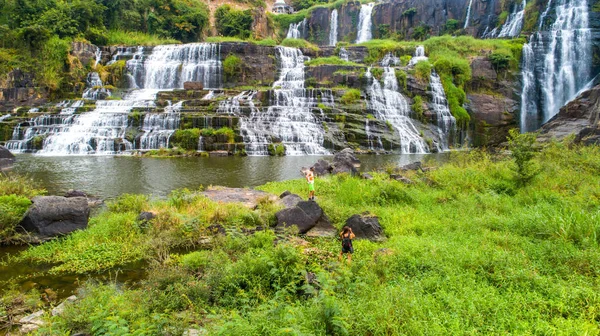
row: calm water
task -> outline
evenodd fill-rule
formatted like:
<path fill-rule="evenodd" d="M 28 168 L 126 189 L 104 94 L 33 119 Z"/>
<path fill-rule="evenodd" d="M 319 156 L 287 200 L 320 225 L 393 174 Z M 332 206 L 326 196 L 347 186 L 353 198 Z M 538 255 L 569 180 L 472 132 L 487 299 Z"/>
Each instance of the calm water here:
<path fill-rule="evenodd" d="M 73 156 L 51 157 L 22 154 L 18 156 L 12 171 L 29 175 L 51 194 L 59 195 L 70 189 L 76 189 L 101 198 L 113 198 L 124 193 L 140 193 L 163 197 L 175 189 L 182 188 L 196 189 L 200 186 L 217 185 L 232 187 L 253 187 L 269 182 L 300 178 L 300 168 L 312 165 L 321 157 L 315 156 L 265 157 L 220 157 L 206 158 L 202 157 L 182 158 L 144 158 L 128 156 Z M 443 160 L 444 154 L 436 155 L 365 155 L 359 157 L 362 163 L 361 171 L 370 171 L 391 164 L 401 165 L 425 159 Z"/>

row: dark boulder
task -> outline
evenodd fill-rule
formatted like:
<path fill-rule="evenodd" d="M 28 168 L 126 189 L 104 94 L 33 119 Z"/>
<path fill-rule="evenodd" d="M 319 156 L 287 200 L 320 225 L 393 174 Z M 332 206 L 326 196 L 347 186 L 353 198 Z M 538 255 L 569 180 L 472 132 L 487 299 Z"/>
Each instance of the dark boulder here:
<path fill-rule="evenodd" d="M 391 173 L 390 178 L 408 185 L 414 184 L 414 182 L 412 180 L 401 175 L 396 174 L 392 174 Z"/>
<path fill-rule="evenodd" d="M 402 171 L 422 171 L 422 163 L 419 161 L 417 161 L 403 166 L 399 168 Z"/>
<path fill-rule="evenodd" d="M 339 152 L 334 155 L 333 164 L 333 169 L 332 174 L 348 173 L 354 175 L 358 174 L 358 169 L 360 166 L 360 161 L 356 158 L 352 149 L 347 148 Z"/>
<path fill-rule="evenodd" d="M 23 229 L 36 235 L 41 238 L 49 238 L 64 235 L 80 229 L 85 229 L 88 223 L 89 213 L 90 213 L 87 199 L 82 197 L 67 198 L 58 196 L 39 196 L 32 200 L 33 204 L 29 209 L 26 214 L 20 225 Z"/>
<path fill-rule="evenodd" d="M 83 197 L 87 198 L 88 196 L 85 192 L 71 189 L 72 190 L 68 190 L 65 194 L 64 197 L 68 198 L 79 197 Z"/>
<path fill-rule="evenodd" d="M 142 221 L 145 222 L 153 220 L 156 216 L 155 213 L 143 211 L 145 212 L 141 212 L 137 218 L 138 221 Z"/>
<path fill-rule="evenodd" d="M 289 208 L 297 206 L 298 204 L 299 203 L 303 201 L 303 199 L 299 196 L 295 194 L 289 194 L 281 199 L 281 201 L 286 208 Z"/>
<path fill-rule="evenodd" d="M 332 164 L 327 161 L 323 159 L 319 159 L 313 166 L 315 170 L 315 175 L 318 176 L 323 176 L 331 173 L 333 169 Z"/>
<path fill-rule="evenodd" d="M 0 169 L 11 167 L 15 160 L 15 159 L 14 155 L 7 149 L 5 147 L 1 146 L 0 147 Z"/>
<path fill-rule="evenodd" d="M 284 209 L 276 213 L 277 225 L 278 228 L 286 228 L 292 226 L 296 226 L 299 233 L 303 234 L 307 232 L 314 227 L 316 223 L 301 209 L 297 207 L 293 207 Z"/>
<path fill-rule="evenodd" d="M 200 91 L 204 89 L 203 83 L 201 82 L 184 82 L 184 90 L 191 90 Z"/>
<path fill-rule="evenodd" d="M 301 201 L 295 206 L 284 209 L 276 213 L 277 224 L 277 228 L 286 228 L 292 226 L 297 226 L 299 234 L 305 234 L 314 228 L 317 227 L 316 231 L 322 232 L 331 231 L 335 232 L 335 228 L 331 224 L 329 218 L 324 213 L 321 207 L 315 201 Z"/>
<path fill-rule="evenodd" d="M 363 173 L 362 175 L 361 173 L 361 178 L 367 180 L 373 180 L 373 176 L 372 175 L 367 173 Z"/>
<path fill-rule="evenodd" d="M 385 237 L 383 233 L 383 230 L 379 223 L 378 217 L 366 212 L 362 214 L 356 214 L 349 218 L 346 222 L 346 226 L 350 227 L 356 236 L 356 238 L 363 239 L 368 239 L 374 241 L 382 241 Z"/>
<path fill-rule="evenodd" d="M 293 194 L 289 191 L 288 190 L 284 191 L 280 196 L 279 195 L 280 199 L 282 199 L 287 196 Z"/>

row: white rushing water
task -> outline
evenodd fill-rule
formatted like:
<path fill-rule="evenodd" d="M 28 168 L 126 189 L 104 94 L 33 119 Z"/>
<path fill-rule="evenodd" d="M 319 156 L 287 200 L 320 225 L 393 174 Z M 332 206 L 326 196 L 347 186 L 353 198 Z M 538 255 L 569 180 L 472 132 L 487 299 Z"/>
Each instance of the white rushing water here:
<path fill-rule="evenodd" d="M 306 36 L 305 32 L 306 32 L 307 19 L 306 18 L 301 21 L 297 23 L 290 23 L 286 38 L 302 39 Z"/>
<path fill-rule="evenodd" d="M 105 99 L 108 97 L 112 96 L 111 91 L 104 87 L 104 85 L 98 73 L 96 72 L 89 72 L 87 79 L 87 89 L 83 92 L 82 98 L 92 100 Z"/>
<path fill-rule="evenodd" d="M 535 130 L 555 115 L 561 107 L 574 98 L 583 89 L 589 84 L 591 74 L 592 52 L 592 38 L 588 20 L 588 5 L 586 0 L 558 0 L 549 3 L 548 6 L 554 6 L 556 17 L 554 22 L 548 28 L 544 28 L 544 21 L 550 8 L 546 9 L 540 17 L 539 31 L 532 35 L 528 44 L 524 48 L 522 64 L 522 72 L 523 84 L 521 119 L 522 131 L 528 131 Z"/>
<path fill-rule="evenodd" d="M 409 63 L 410 66 L 414 66 L 415 65 L 419 62 L 428 60 L 428 58 L 429 57 L 425 56 L 425 50 L 424 46 L 420 45 L 416 47 L 415 54 L 411 59 Z"/>
<path fill-rule="evenodd" d="M 408 101 L 398 90 L 398 84 L 394 68 L 385 66 L 383 76 L 383 87 L 380 83 L 371 73 L 371 68 L 368 69 L 365 76 L 369 84 L 367 90 L 367 107 L 374 117 L 380 120 L 388 123 L 394 128 L 400 139 L 401 152 L 404 154 L 413 153 L 428 153 L 429 150 L 418 129 L 413 123 L 410 117 L 411 110 Z"/>
<path fill-rule="evenodd" d="M 100 48 L 96 47 L 95 56 L 95 61 L 94 68 L 96 68 L 101 62 L 102 56 L 102 52 Z"/>
<path fill-rule="evenodd" d="M 368 41 L 372 39 L 372 12 L 374 7 L 374 3 L 367 4 L 362 4 L 360 9 L 359 16 L 357 35 L 356 44 Z"/>
<path fill-rule="evenodd" d="M 80 114 L 73 114 L 83 101 L 78 101 L 74 103 L 66 102 L 60 106 L 63 112 L 59 115 L 39 117 L 15 129 L 12 140 L 8 142 L 9 149 L 15 151 L 24 151 L 34 149 L 32 145 L 36 136 L 43 138 L 43 149 L 38 153 L 49 155 L 116 154 L 135 149 L 156 149 L 168 146 L 170 136 L 179 126 L 180 112 L 183 102 L 167 106 L 163 112 L 147 113 L 140 126 L 143 132 L 139 139 L 127 139 L 130 112 L 134 110 L 143 112 L 155 108 L 156 94 L 161 91 L 183 88 L 184 81 L 201 81 L 209 88 L 221 86 L 221 65 L 218 45 L 207 43 L 156 47 L 151 50 L 142 47 L 136 48 L 121 48 L 112 60 L 119 61 L 126 54 L 133 58 L 127 61 L 127 69 L 131 76 L 131 84 L 135 89 L 124 96 L 122 100 L 97 100 L 95 110 Z M 91 73 L 88 79 L 88 85 L 92 88 L 102 86 L 101 80 L 95 73 Z M 94 98 L 89 90 L 84 93 L 85 98 Z M 74 108 L 73 112 L 65 113 L 66 109 Z"/>
<path fill-rule="evenodd" d="M 347 49 L 343 47 L 341 47 L 339 53 L 339 58 L 345 61 L 349 61 L 349 55 Z"/>
<path fill-rule="evenodd" d="M 451 113 L 441 80 L 438 74 L 433 70 L 430 76 L 430 84 L 432 92 L 432 108 L 435 113 L 435 122 L 438 127 L 439 138 L 441 139 L 441 143 L 437 150 L 448 150 L 448 138 L 456 133 L 456 120 Z"/>
<path fill-rule="evenodd" d="M 322 126 L 322 122 L 312 111 L 319 111 L 317 106 L 319 102 L 317 95 L 317 90 L 309 90 L 304 87 L 304 62 L 306 58 L 298 48 L 277 47 L 277 54 L 280 67 L 280 74 L 278 79 L 273 85 L 271 103 L 266 112 L 255 107 L 251 99 L 241 97 L 250 110 L 241 119 L 240 129 L 246 145 L 246 150 L 249 155 L 268 155 L 268 149 L 269 145 L 280 143 L 284 145 L 286 150 L 286 155 L 308 155 L 329 154 L 323 146 L 324 142 L 324 130 Z M 239 113 L 237 109 L 240 102 L 239 101 L 227 109 L 233 113 Z M 325 101 L 330 102 L 334 98 L 330 96 Z"/>
<path fill-rule="evenodd" d="M 470 0 L 469 3 L 467 10 L 465 21 L 465 23 L 463 29 L 465 29 L 469 26 L 470 22 L 471 9 L 472 7 L 473 0 Z"/>
<path fill-rule="evenodd" d="M 9 118 L 11 115 L 10 113 L 5 115 L 0 116 L 0 122 L 5 120 Z"/>
<path fill-rule="evenodd" d="M 513 10 L 502 27 L 497 37 L 501 38 L 504 37 L 517 37 L 520 33 L 523 26 L 524 17 L 526 5 L 526 0 L 522 0 L 524 1 L 519 5 L 515 4 Z"/>
<path fill-rule="evenodd" d="M 338 39 L 337 34 L 338 34 L 337 30 L 338 26 L 338 13 L 337 9 L 333 9 L 330 16 L 330 26 L 329 41 L 329 45 L 334 47 L 337 43 Z"/>

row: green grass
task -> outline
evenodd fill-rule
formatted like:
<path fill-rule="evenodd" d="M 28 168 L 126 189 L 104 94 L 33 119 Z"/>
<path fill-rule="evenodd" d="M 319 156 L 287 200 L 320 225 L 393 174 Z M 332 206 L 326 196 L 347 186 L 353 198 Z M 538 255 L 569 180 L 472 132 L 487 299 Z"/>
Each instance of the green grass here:
<path fill-rule="evenodd" d="M 135 32 L 115 30 L 109 30 L 107 36 L 107 45 L 128 45 L 151 46 L 169 44 L 177 44 L 181 42 L 173 39 L 165 38 L 140 32 Z"/>
<path fill-rule="evenodd" d="M 329 57 L 322 57 L 314 58 L 310 60 L 305 62 L 306 67 L 307 66 L 311 66 L 330 65 L 335 65 L 356 66 L 362 66 L 359 64 L 354 62 L 343 60 L 336 56 L 331 56 Z"/>
<path fill-rule="evenodd" d="M 303 39 L 299 39 L 285 38 L 281 43 L 282 46 L 296 48 L 302 48 L 311 49 L 315 51 L 319 51 L 319 47 Z"/>
<path fill-rule="evenodd" d="M 276 208 L 265 202 L 256 211 L 217 204 L 187 192 L 174 193 L 167 201 L 146 202 L 134 196 L 123 198 L 96 219 L 89 229 L 26 251 L 25 256 L 39 256 L 64 268 L 65 255 L 83 259 L 88 256 L 116 258 L 119 253 L 93 253 L 101 246 L 112 246 L 112 251 L 143 256 L 153 261 L 147 280 L 133 288 L 87 284 L 80 302 L 69 308 L 63 317 L 53 317 L 42 332 L 60 334 L 76 330 L 92 333 L 114 327 L 132 334 L 180 334 L 182 326 L 206 328 L 209 334 L 230 335 L 268 335 L 285 334 L 344 335 L 587 334 L 599 334 L 600 302 L 600 147 L 582 147 L 569 143 L 552 143 L 533 158 L 538 172 L 527 184 L 520 183 L 516 165 L 510 156 L 493 156 L 481 151 L 451 153 L 449 162 L 427 173 L 404 173 L 416 183 L 409 185 L 390 179 L 385 171 L 376 172 L 372 181 L 343 175 L 316 179 L 317 200 L 338 230 L 351 215 L 367 211 L 377 215 L 388 239 L 382 243 L 356 240 L 352 265 L 338 263 L 339 242 L 335 239 L 315 238 L 303 240 L 266 231 L 245 235 L 238 229 L 268 222 Z M 207 235 L 200 228 L 212 224 L 223 224 L 230 233 L 195 252 L 169 253 L 163 247 L 194 241 Z M 260 189 L 276 194 L 287 190 L 304 196 L 308 192 L 304 179 L 264 184 Z M 130 222 L 138 210 L 155 210 L 159 216 L 146 230 Z M 315 281 L 304 281 L 309 272 Z M 78 267 L 89 268 L 85 262 Z"/>
<path fill-rule="evenodd" d="M 233 42 L 246 42 L 244 39 L 236 37 L 217 36 L 213 36 L 211 37 L 207 37 L 205 40 L 205 42 L 214 43 Z"/>

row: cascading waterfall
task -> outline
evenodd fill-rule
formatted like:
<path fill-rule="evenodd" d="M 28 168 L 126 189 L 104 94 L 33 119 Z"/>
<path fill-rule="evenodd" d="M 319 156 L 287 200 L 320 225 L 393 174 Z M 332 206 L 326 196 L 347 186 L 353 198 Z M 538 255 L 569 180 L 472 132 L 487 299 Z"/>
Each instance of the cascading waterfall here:
<path fill-rule="evenodd" d="M 317 106 L 319 102 L 316 90 L 307 90 L 304 86 L 304 62 L 306 58 L 298 48 L 277 47 L 278 58 L 280 65 L 280 77 L 273 85 L 271 103 L 266 112 L 258 109 L 249 101 L 250 112 L 248 116 L 243 116 L 241 122 L 240 129 L 246 145 L 246 150 L 249 155 L 268 155 L 268 145 L 281 142 L 285 147 L 287 155 L 318 154 L 329 154 L 323 146 L 324 140 L 324 131 L 320 120 L 313 114 L 313 110 L 318 110 Z M 324 101 L 331 101 L 332 97 L 327 97 Z"/>
<path fill-rule="evenodd" d="M 329 41 L 329 45 L 332 46 L 336 46 L 337 42 L 337 35 L 338 17 L 338 13 L 337 9 L 333 9 L 330 16 L 330 26 Z"/>
<path fill-rule="evenodd" d="M 523 85 L 521 119 L 522 131 L 531 131 L 538 128 L 556 114 L 560 108 L 572 99 L 589 84 L 591 73 L 592 53 L 591 32 L 588 25 L 588 5 L 586 0 L 560 0 L 549 2 L 548 7 L 554 2 L 555 20 L 546 30 L 544 26 L 544 21 L 550 8 L 546 9 L 540 17 L 539 30 L 530 37 L 530 41 L 524 48 L 522 66 Z"/>
<path fill-rule="evenodd" d="M 101 61 L 102 57 L 102 52 L 100 48 L 96 47 L 95 56 L 95 61 L 94 68 L 96 68 Z"/>
<path fill-rule="evenodd" d="M 341 47 L 339 53 L 339 58 L 346 61 L 349 61 L 349 55 L 347 49 L 343 47 Z"/>
<path fill-rule="evenodd" d="M 367 91 L 368 96 L 367 103 L 368 110 L 378 119 L 389 123 L 396 131 L 400 138 L 401 151 L 403 154 L 414 153 L 429 153 L 428 147 L 422 138 L 418 129 L 412 122 L 409 116 L 411 111 L 407 100 L 398 90 L 398 84 L 394 68 L 385 66 L 383 76 L 384 85 L 382 87 L 378 80 L 371 75 L 371 68 L 368 69 L 365 75 L 369 83 Z"/>
<path fill-rule="evenodd" d="M 144 149 L 156 149 L 167 146 L 171 135 L 179 125 L 179 110 L 182 106 L 183 102 L 167 107 L 163 113 L 150 113 L 145 116 L 141 127 L 144 132 L 136 146 L 126 136 L 129 114 L 133 110 L 139 111 L 149 110 L 155 107 L 156 94 L 160 91 L 182 88 L 185 81 L 201 81 L 209 88 L 218 88 L 221 82 L 221 65 L 218 45 L 207 43 L 169 46 L 158 46 L 151 50 L 142 47 L 136 48 L 122 48 L 113 59 L 118 62 L 125 53 L 134 57 L 127 62 L 127 68 L 131 75 L 133 90 L 121 100 L 98 100 L 93 111 L 77 115 L 69 115 L 26 123 L 21 127 L 16 127 L 9 149 L 16 151 L 31 149 L 31 144 L 35 137 L 43 135 L 44 139 L 43 148 L 39 153 L 49 155 L 88 154 L 117 154 L 137 148 Z M 94 81 L 96 77 L 92 74 L 90 79 Z"/>
<path fill-rule="evenodd" d="M 439 131 L 439 136 L 442 142 L 440 147 L 438 150 L 448 150 L 448 138 L 456 133 L 456 120 L 450 111 L 443 86 L 439 75 L 433 70 L 430 76 L 430 84 L 432 92 L 432 108 L 435 113 L 436 121 Z"/>
<path fill-rule="evenodd" d="M 306 30 L 307 20 L 306 18 L 301 21 L 297 23 L 290 23 L 288 31 L 286 38 L 303 39 L 306 35 Z"/>
<path fill-rule="evenodd" d="M 111 91 L 105 88 L 103 83 L 98 73 L 96 72 L 89 72 L 87 79 L 87 89 L 83 92 L 82 98 L 87 99 L 93 100 L 104 99 L 112 95 Z"/>
<path fill-rule="evenodd" d="M 359 15 L 358 27 L 356 43 L 360 43 L 368 41 L 372 39 L 372 12 L 374 7 L 374 3 L 370 3 L 368 4 L 362 4 Z"/>
<path fill-rule="evenodd" d="M 504 37 L 517 37 L 520 33 L 523 26 L 524 17 L 526 5 L 526 0 L 524 0 L 520 6 L 515 3 L 512 13 L 508 17 L 500 32 L 497 37 L 501 38 Z"/>
<path fill-rule="evenodd" d="M 425 50 L 424 46 L 420 45 L 416 47 L 415 54 L 411 59 L 409 63 L 410 66 L 413 66 L 417 64 L 418 62 L 428 60 L 428 58 L 429 57 L 425 56 Z"/>
<path fill-rule="evenodd" d="M 10 113 L 2 116 L 0 116 L 0 122 L 5 120 L 9 118 L 11 115 Z"/>
<path fill-rule="evenodd" d="M 469 3 L 467 10 L 467 12 L 465 22 L 463 29 L 465 29 L 469 26 L 470 20 L 471 11 L 473 0 L 470 0 Z"/>

